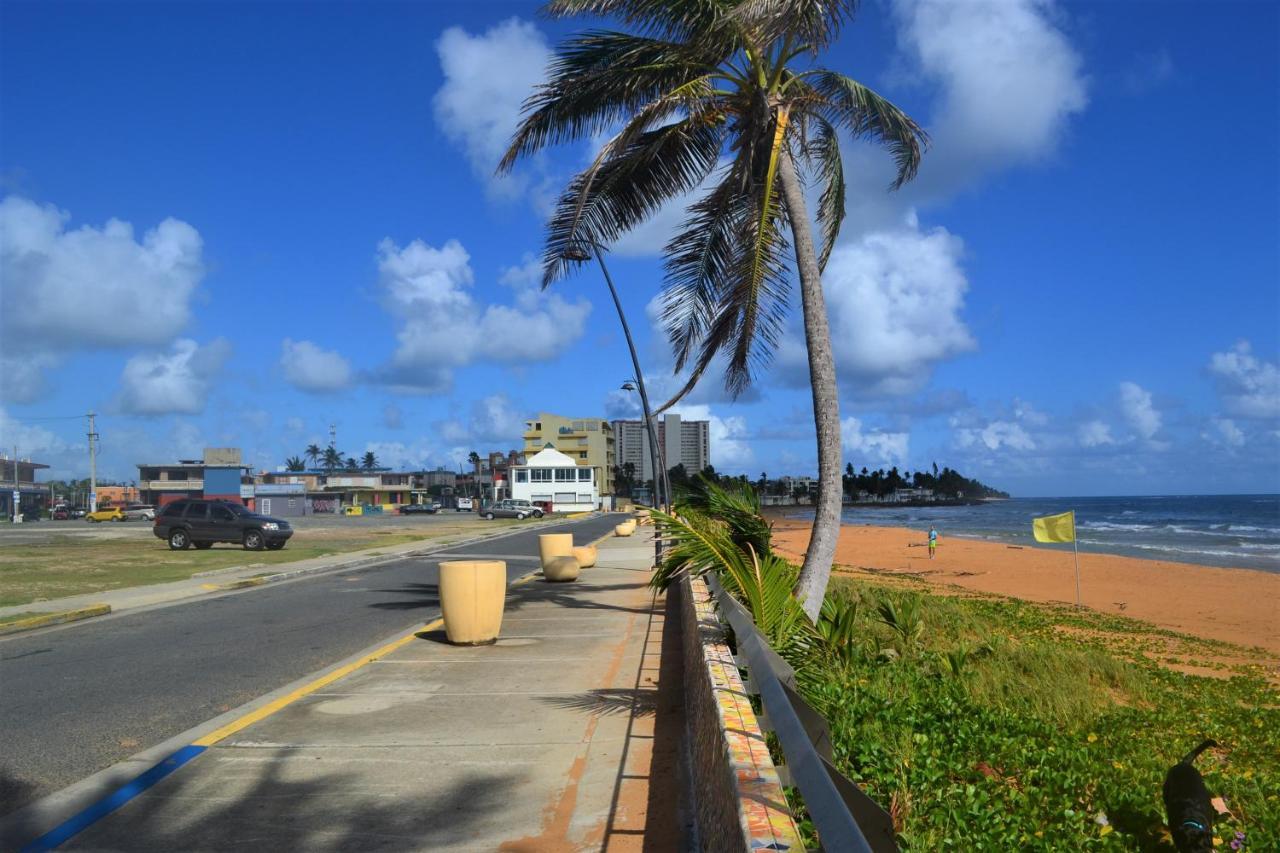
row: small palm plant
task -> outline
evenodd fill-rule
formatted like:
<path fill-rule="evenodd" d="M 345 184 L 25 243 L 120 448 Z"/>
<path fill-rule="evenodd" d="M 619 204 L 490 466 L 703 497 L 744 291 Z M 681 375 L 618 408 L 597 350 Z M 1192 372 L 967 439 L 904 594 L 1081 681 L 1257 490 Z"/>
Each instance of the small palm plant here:
<path fill-rule="evenodd" d="M 819 635 L 822 639 L 824 648 L 831 658 L 846 666 L 853 664 L 862 654 L 858 641 L 860 637 L 857 623 L 860 601 L 857 597 L 850 597 L 829 594 L 824 600 L 816 628 Z"/>
<path fill-rule="evenodd" d="M 285 465 L 288 472 L 300 472 L 305 470 L 305 464 L 302 458 L 295 456 L 293 456 L 286 459 Z"/>
<path fill-rule="evenodd" d="M 896 600 L 892 598 L 886 598 L 879 603 L 877 609 L 879 621 L 890 629 L 897 637 L 900 652 L 905 652 L 913 648 L 922 639 L 925 628 L 920 597 L 908 595 Z"/>

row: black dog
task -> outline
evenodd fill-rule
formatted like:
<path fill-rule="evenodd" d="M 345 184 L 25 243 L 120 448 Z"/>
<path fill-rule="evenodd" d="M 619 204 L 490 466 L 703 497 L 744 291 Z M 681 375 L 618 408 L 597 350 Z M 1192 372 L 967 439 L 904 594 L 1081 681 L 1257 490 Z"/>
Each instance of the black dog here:
<path fill-rule="evenodd" d="M 1218 746 L 1215 740 L 1204 741 L 1168 771 L 1163 788 L 1163 795 L 1169 826 L 1175 846 L 1180 853 L 1200 853 L 1204 851 L 1213 851 L 1214 810 L 1209 793 L 1200 774 L 1192 764 L 1205 749 Z"/>

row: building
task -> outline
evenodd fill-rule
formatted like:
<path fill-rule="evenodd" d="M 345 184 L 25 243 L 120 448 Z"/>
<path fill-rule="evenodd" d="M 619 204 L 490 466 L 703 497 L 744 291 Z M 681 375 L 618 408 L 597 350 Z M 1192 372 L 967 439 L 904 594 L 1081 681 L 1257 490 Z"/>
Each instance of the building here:
<path fill-rule="evenodd" d="M 377 506 L 421 502 L 427 498 L 421 474 L 383 470 L 359 471 L 331 471 L 311 470 L 299 472 L 265 472 L 259 475 L 255 493 L 259 498 L 256 509 L 265 513 L 269 505 L 278 514 L 298 507 L 298 514 L 335 513 L 348 506 Z M 290 498 L 302 504 L 288 504 Z M 283 506 L 283 510 L 274 509 Z"/>
<path fill-rule="evenodd" d="M 98 484 L 97 489 L 97 507 L 102 508 L 119 505 L 121 506 L 141 502 L 141 495 L 137 487 L 124 485 L 106 485 Z"/>
<path fill-rule="evenodd" d="M 451 489 L 456 485 L 458 473 L 442 467 L 440 467 L 433 471 L 427 471 L 422 474 L 423 487 L 429 491 L 432 487 L 446 487 Z"/>
<path fill-rule="evenodd" d="M 613 471 L 616 463 L 613 427 L 609 422 L 598 418 L 568 418 L 544 412 L 525 422 L 524 451 L 526 458 L 531 457 L 549 446 L 573 459 L 576 465 L 585 465 L 594 469 L 595 482 L 598 486 L 600 494 L 614 494 Z"/>
<path fill-rule="evenodd" d="M 15 513 L 15 506 L 23 511 L 44 511 L 50 507 L 50 490 L 48 484 L 40 484 L 35 481 L 36 471 L 50 466 L 25 459 L 0 456 L 0 512 L 5 517 L 12 518 Z"/>
<path fill-rule="evenodd" d="M 655 418 L 658 443 L 668 470 L 682 464 L 689 475 L 697 474 L 710 464 L 709 421 L 686 421 L 675 413 Z M 637 481 L 642 483 L 654 479 L 648 433 L 643 420 L 614 420 L 612 424 L 616 442 L 617 465 L 624 466 L 629 462 L 633 465 Z"/>
<path fill-rule="evenodd" d="M 528 458 L 526 464 L 510 466 L 512 498 L 539 504 L 549 504 L 551 511 L 560 512 L 590 511 L 600 508 L 601 501 L 595 467 L 582 464 L 550 446 Z"/>
<path fill-rule="evenodd" d="M 179 460 L 175 463 L 139 463 L 137 486 L 142 502 L 159 507 L 183 498 L 201 498 L 225 500 L 253 506 L 254 484 L 250 466 L 242 465 L 240 448 L 205 448 L 202 458 L 197 460 Z"/>

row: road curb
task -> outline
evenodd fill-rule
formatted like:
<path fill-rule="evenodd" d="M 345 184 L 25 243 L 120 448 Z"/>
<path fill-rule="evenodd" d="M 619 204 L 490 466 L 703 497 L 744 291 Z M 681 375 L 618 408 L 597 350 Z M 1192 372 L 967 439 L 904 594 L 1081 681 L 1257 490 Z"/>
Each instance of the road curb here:
<path fill-rule="evenodd" d="M 74 622 L 108 614 L 112 612 L 110 604 L 97 604 L 72 610 L 43 614 L 7 623 L 0 625 L 0 636 L 10 635 L 48 626 Z"/>

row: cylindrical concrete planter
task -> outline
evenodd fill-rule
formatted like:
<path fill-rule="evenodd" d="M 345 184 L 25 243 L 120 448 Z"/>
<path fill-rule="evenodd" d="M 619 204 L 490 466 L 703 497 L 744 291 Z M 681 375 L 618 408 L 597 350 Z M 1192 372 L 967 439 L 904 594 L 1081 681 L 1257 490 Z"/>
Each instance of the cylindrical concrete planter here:
<path fill-rule="evenodd" d="M 580 566 L 577 560 L 571 556 L 560 556 L 549 559 L 543 566 L 544 577 L 551 582 L 566 582 L 578 579 L 580 572 Z"/>
<path fill-rule="evenodd" d="M 596 564 L 598 557 L 597 547 L 594 545 L 586 545 L 572 548 L 572 555 L 578 562 L 581 568 L 590 568 Z"/>
<path fill-rule="evenodd" d="M 506 561 L 480 561 L 442 561 L 439 570 L 439 589 L 442 613 L 448 642 L 461 645 L 483 645 L 495 643 L 500 631 L 507 587 Z"/>
<path fill-rule="evenodd" d="M 621 537 L 627 537 L 632 535 L 635 531 L 637 526 L 635 520 L 630 520 L 621 523 L 615 526 L 615 535 Z"/>
<path fill-rule="evenodd" d="M 545 534 L 539 535 L 539 546 L 541 567 L 545 570 L 549 561 L 555 558 L 573 556 L 573 537 L 571 533 Z"/>

